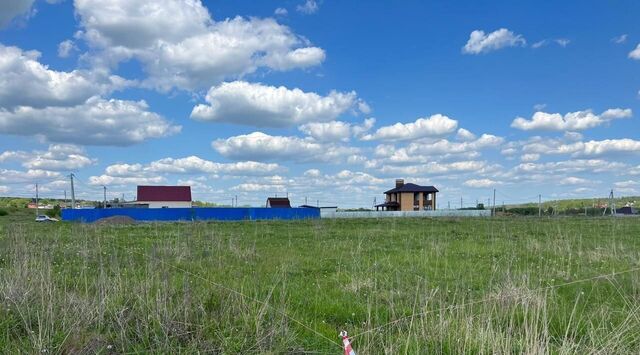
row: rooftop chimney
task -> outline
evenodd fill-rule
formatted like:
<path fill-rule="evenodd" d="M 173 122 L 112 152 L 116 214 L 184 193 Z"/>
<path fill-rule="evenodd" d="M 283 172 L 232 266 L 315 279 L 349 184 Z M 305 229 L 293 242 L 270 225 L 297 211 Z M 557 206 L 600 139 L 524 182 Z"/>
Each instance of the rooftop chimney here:
<path fill-rule="evenodd" d="M 402 187 L 404 184 L 404 179 L 396 179 L 396 184 L 395 182 L 396 188 Z"/>

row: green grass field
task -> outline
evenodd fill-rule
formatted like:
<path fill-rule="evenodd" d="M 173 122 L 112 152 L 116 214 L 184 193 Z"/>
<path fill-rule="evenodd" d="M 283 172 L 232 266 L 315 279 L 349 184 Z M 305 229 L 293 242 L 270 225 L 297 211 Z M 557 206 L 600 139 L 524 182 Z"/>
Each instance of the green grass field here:
<path fill-rule="evenodd" d="M 640 240 L 640 218 L 568 218 L 325 220 L 289 222 L 187 223 L 121 225 L 35 224 L 25 212 L 14 211 L 0 218 L 0 349 L 6 353 L 229 353 L 341 353 L 337 332 L 347 329 L 357 354 L 408 353 L 577 353 L 640 354 Z M 593 277 L 622 272 L 613 276 Z"/>

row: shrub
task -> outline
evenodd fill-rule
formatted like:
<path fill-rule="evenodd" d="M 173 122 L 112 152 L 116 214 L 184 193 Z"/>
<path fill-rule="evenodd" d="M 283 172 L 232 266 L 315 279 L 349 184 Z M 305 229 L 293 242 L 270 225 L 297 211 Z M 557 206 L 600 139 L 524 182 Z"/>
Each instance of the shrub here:
<path fill-rule="evenodd" d="M 538 212 L 538 207 L 517 207 L 515 208 L 509 208 L 507 211 L 514 214 L 519 215 L 523 215 L 527 216 L 538 215 L 539 211 Z"/>
<path fill-rule="evenodd" d="M 8 212 L 6 210 L 2 209 L 0 209 L 0 216 L 4 216 L 8 215 Z"/>
<path fill-rule="evenodd" d="M 54 218 L 59 217 L 61 212 L 61 207 L 58 205 L 56 205 L 52 208 L 54 209 L 48 210 L 44 213 L 49 217 Z"/>

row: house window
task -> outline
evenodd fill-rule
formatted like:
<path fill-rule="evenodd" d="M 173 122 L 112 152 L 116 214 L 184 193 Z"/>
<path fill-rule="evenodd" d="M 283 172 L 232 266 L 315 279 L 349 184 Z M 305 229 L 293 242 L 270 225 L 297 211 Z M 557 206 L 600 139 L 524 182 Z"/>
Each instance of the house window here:
<path fill-rule="evenodd" d="M 430 193 L 424 193 L 423 200 L 424 200 L 423 207 L 424 210 L 431 210 L 433 209 L 432 202 L 432 194 Z"/>
<path fill-rule="evenodd" d="M 414 211 L 418 211 L 420 208 L 420 201 L 419 203 L 420 194 L 416 192 L 413 197 L 413 209 Z"/>

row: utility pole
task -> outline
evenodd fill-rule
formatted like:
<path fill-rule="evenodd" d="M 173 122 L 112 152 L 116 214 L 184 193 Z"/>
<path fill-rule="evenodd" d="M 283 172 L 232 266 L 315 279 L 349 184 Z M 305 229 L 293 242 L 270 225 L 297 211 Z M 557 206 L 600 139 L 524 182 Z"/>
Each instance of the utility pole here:
<path fill-rule="evenodd" d="M 238 207 L 238 197 L 239 196 L 235 195 L 235 207 Z"/>
<path fill-rule="evenodd" d="M 66 209 L 67 206 L 67 199 L 66 188 L 64 191 L 64 205 Z"/>
<path fill-rule="evenodd" d="M 447 209 L 450 210 L 451 209 L 450 205 L 450 201 L 448 201 L 448 203 L 447 207 L 448 205 Z"/>
<path fill-rule="evenodd" d="M 317 206 L 319 209 L 319 198 L 317 201 Z"/>
<path fill-rule="evenodd" d="M 36 190 L 36 200 L 35 198 L 36 205 L 36 216 L 40 215 L 39 214 L 39 201 L 38 190 L 38 186 L 37 182 L 35 186 Z"/>
<path fill-rule="evenodd" d="M 494 187 L 493 192 L 493 206 L 492 215 L 495 216 L 495 215 L 496 210 L 495 212 L 496 203 L 495 198 L 496 194 L 496 190 Z"/>
<path fill-rule="evenodd" d="M 463 207 L 463 199 L 461 196 L 460 201 L 460 209 L 464 208 Z"/>
<path fill-rule="evenodd" d="M 612 209 L 611 211 L 614 216 L 617 214 L 616 210 L 614 194 L 613 188 L 610 193 L 611 199 L 611 203 Z"/>
<path fill-rule="evenodd" d="M 107 204 L 106 193 L 107 189 L 105 185 L 103 185 L 103 208 L 107 209 L 106 208 L 106 202 Z"/>
<path fill-rule="evenodd" d="M 613 190 L 611 190 L 608 199 L 608 207 L 610 208 L 611 214 L 612 215 L 614 215 L 614 211 L 613 200 Z M 607 207 L 605 207 L 603 211 L 603 216 L 605 216 L 606 215 Z"/>
<path fill-rule="evenodd" d="M 308 203 L 308 199 L 306 195 L 305 197 L 305 205 L 309 204 Z"/>
<path fill-rule="evenodd" d="M 608 205 L 610 209 L 611 212 L 610 212 L 612 216 L 616 215 L 616 211 L 614 199 L 614 195 L 613 188 L 610 192 L 609 197 L 609 201 Z M 603 212 L 603 217 L 606 213 L 607 208 L 605 208 Z"/>
<path fill-rule="evenodd" d="M 541 194 L 539 194 L 539 200 L 538 205 L 539 217 L 541 217 L 542 208 L 541 207 Z"/>
<path fill-rule="evenodd" d="M 72 173 L 70 174 L 71 190 L 71 199 L 72 207 L 70 208 L 75 209 L 76 207 L 75 197 L 74 186 L 74 180 L 73 182 L 74 174 Z"/>

